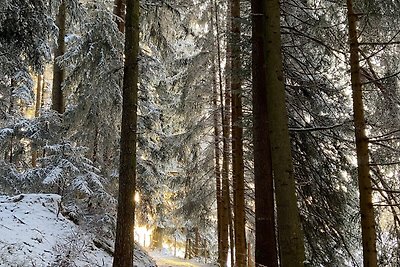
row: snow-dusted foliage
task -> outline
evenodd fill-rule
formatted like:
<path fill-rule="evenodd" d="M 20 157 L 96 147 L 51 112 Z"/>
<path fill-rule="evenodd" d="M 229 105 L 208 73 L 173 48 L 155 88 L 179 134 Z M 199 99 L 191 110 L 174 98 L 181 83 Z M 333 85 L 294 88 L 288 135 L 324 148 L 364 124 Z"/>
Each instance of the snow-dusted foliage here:
<path fill-rule="evenodd" d="M 296 179 L 299 186 L 298 193 L 306 243 L 307 257 L 310 261 L 320 265 L 333 264 L 339 266 L 355 263 L 353 253 L 358 241 L 358 231 L 350 226 L 356 215 L 356 197 L 354 180 L 348 178 L 355 170 L 348 160 L 352 152 L 351 145 L 342 141 L 352 135 L 350 128 L 351 112 L 348 106 L 340 103 L 351 103 L 348 95 L 343 94 L 345 84 L 337 82 L 338 77 L 334 76 L 327 80 L 326 73 L 343 73 L 335 69 L 340 65 L 341 59 L 335 57 L 327 47 L 305 42 L 305 37 L 296 35 L 296 27 L 287 31 L 288 35 L 283 35 L 283 50 L 289 118 L 289 126 L 292 132 L 294 167 Z M 315 9 L 315 19 L 309 20 L 314 26 L 303 30 L 311 36 L 317 36 L 322 38 L 320 24 L 330 23 L 339 13 L 327 7 L 325 14 L 320 16 Z M 285 27 L 291 28 L 299 23 L 301 18 L 292 17 L 296 9 L 287 4 L 285 8 Z M 312 130 L 312 129 L 325 126 L 335 126 L 330 129 L 324 130 Z M 341 36 L 344 40 L 346 32 L 338 32 Z M 304 69 L 305 64 L 313 67 Z M 306 26 L 301 23 L 300 28 Z M 311 129 L 302 131 L 301 129 Z"/>
<path fill-rule="evenodd" d="M 209 110 L 211 90 L 211 78 L 209 66 L 209 48 L 206 37 L 204 24 L 191 24 L 195 15 L 198 20 L 208 16 L 199 14 L 199 9 L 193 10 L 189 2 L 172 1 L 167 4 L 158 4 L 146 10 L 146 14 L 142 17 L 143 37 L 146 46 L 143 50 L 148 57 L 156 58 L 155 63 L 159 62 L 158 81 L 153 79 L 154 92 L 157 96 L 158 111 L 163 135 L 160 149 L 166 163 L 163 176 L 156 184 L 156 191 L 153 197 L 152 222 L 168 236 L 178 235 L 185 237 L 193 238 L 195 227 L 199 230 L 201 236 L 209 242 L 207 234 L 212 227 L 209 220 L 213 207 L 212 202 L 214 194 L 214 181 L 212 177 L 211 152 L 209 144 L 211 137 L 209 136 L 212 124 L 210 118 Z M 201 11 L 206 11 L 205 3 L 196 3 L 201 7 Z"/>
<path fill-rule="evenodd" d="M 31 68 L 34 72 L 43 73 L 44 64 L 51 58 L 51 49 L 48 40 L 55 34 L 56 29 L 50 16 L 50 9 L 47 1 L 39 0 L 8 0 L 0 2 L 0 107 L 0 115 L 3 119 L 5 115 L 15 108 L 17 101 L 21 100 L 24 104 L 32 102 L 32 87 L 33 83 L 29 72 Z"/>
<path fill-rule="evenodd" d="M 104 198 L 108 202 L 110 197 L 106 192 L 103 185 L 105 181 L 99 174 L 100 172 L 85 155 L 87 148 L 78 146 L 62 138 L 65 132 L 61 116 L 52 112 L 44 112 L 41 116 L 33 120 L 23 119 L 22 118 L 7 127 L 0 129 L 0 145 L 7 154 L 10 165 L 10 168 L 18 168 L 20 173 L 10 172 L 7 177 L 19 177 L 25 181 L 24 189 L 29 191 L 40 190 L 40 183 L 53 186 L 59 190 L 56 192 L 70 199 L 72 192 L 79 193 L 87 197 L 95 195 Z M 25 169 L 22 163 L 27 156 L 30 156 L 28 152 L 31 151 L 32 147 L 36 150 L 40 148 L 41 156 L 38 160 L 36 168 L 29 169 Z"/>
<path fill-rule="evenodd" d="M 68 50 L 60 60 L 60 64 L 69 71 L 64 87 L 68 94 L 68 105 L 65 117 L 66 121 L 69 125 L 68 135 L 74 140 L 90 148 L 91 159 L 104 166 L 110 165 L 109 170 L 115 168 L 118 152 L 119 129 L 121 106 L 121 96 L 120 87 L 122 79 L 123 35 L 119 32 L 114 20 L 114 16 L 103 3 L 90 3 L 85 6 L 86 16 L 81 22 L 79 33 L 68 36 Z M 87 129 L 85 132 L 80 129 Z"/>
<path fill-rule="evenodd" d="M 23 108 L 33 102 L 33 82 L 30 74 L 30 70 L 37 73 L 43 73 L 44 65 L 51 57 L 51 49 L 49 43 L 50 38 L 55 34 L 56 30 L 50 13 L 50 8 L 47 1 L 13 0 L 8 0 L 0 2 L 0 149 L 3 155 L 2 168 L 4 176 L 4 184 L 8 184 L 7 188 L 2 188 L 8 192 L 21 190 L 21 188 L 17 189 L 16 184 L 20 177 L 20 172 L 24 169 L 23 162 L 26 148 L 28 144 L 32 126 L 29 120 L 25 119 L 22 115 Z"/>
<path fill-rule="evenodd" d="M 47 110 L 46 105 L 41 107 L 38 117 L 27 119 L 25 107 L 34 102 L 32 75 L 42 73 L 45 62 L 51 59 L 51 46 L 59 29 L 53 23 L 61 1 L 24 1 L 9 0 L 0 2 L 0 33 L 7 34 L 13 30 L 8 39 L 6 35 L 0 34 L 0 63 L 0 87 L 0 148 L 2 152 L 0 164 L 0 191 L 8 193 L 40 192 L 61 194 L 60 212 L 102 237 L 113 238 L 116 180 L 118 171 L 123 53 L 123 34 L 119 32 L 108 1 L 65 1 L 67 17 L 66 53 L 54 61 L 66 71 L 63 90 L 66 101 L 66 112 L 62 114 Z M 207 143 L 209 127 L 207 112 L 203 112 L 210 94 L 207 73 L 207 49 L 196 43 L 202 38 L 193 25 L 194 13 L 189 15 L 184 10 L 192 5 L 183 1 L 159 2 L 146 1 L 143 5 L 140 63 L 140 86 L 138 112 L 138 190 L 141 202 L 137 206 L 138 220 L 143 223 L 149 223 L 175 230 L 181 228 L 185 219 L 191 217 L 190 230 L 200 221 L 205 222 L 211 213 L 212 185 L 209 181 L 209 166 L 205 163 L 210 155 L 203 146 Z M 204 211 L 199 219 L 193 214 L 185 216 L 194 201 L 202 201 L 201 207 Z M 8 23 L 24 15 L 21 21 L 25 28 L 12 29 Z M 178 189 L 177 184 L 193 183 L 191 190 L 183 192 Z M 61 251 L 55 260 L 54 265 L 68 263 Z M 172 214 L 173 203 L 186 208 Z M 185 120 L 190 118 L 195 127 L 184 126 Z M 64 251 L 70 248 L 60 243 L 59 250 Z M 76 246 L 86 249 L 86 245 L 76 241 Z M 76 255 L 71 249 L 70 264 Z M 193 149 L 180 148 L 179 143 L 183 146 L 193 146 Z M 194 190 L 203 190 L 199 198 Z M 177 170 L 180 178 L 172 177 Z M 70 239 L 76 239 L 81 235 L 75 234 Z M 184 200 L 178 198 L 180 194 L 184 194 Z M 187 169 L 181 167 L 189 162 Z M 11 51 L 16 54 L 5 55 Z"/>
<path fill-rule="evenodd" d="M 103 185 L 105 182 L 102 177 L 98 175 L 99 170 L 95 168 L 90 160 L 85 157 L 86 147 L 77 147 L 66 141 L 66 142 L 49 145 L 44 146 L 45 156 L 39 159 L 41 167 L 36 170 L 39 176 L 43 178 L 43 183 L 49 185 L 54 185 L 61 196 L 69 199 L 73 196 L 80 195 L 83 197 L 95 196 L 105 198 L 104 201 L 110 202 L 108 201 L 112 198 L 106 192 Z"/>
<path fill-rule="evenodd" d="M 47 41 L 50 36 L 54 33 L 55 29 L 52 18 L 48 16 L 50 12 L 47 1 L 37 0 L 7 0 L 0 3 L 0 55 L 2 64 L 0 68 L 3 79 L 5 75 L 13 75 L 15 70 L 28 72 L 27 67 L 32 67 L 35 71 L 42 72 L 45 61 L 49 59 L 51 55 L 50 48 Z"/>
<path fill-rule="evenodd" d="M 0 148 L 4 153 L 2 163 L 2 173 L 3 181 L 5 185 L 2 192 L 19 192 L 29 189 L 30 191 L 39 190 L 41 182 L 38 181 L 37 177 L 33 178 L 29 174 L 34 170 L 27 168 L 26 162 L 31 156 L 29 152 L 33 149 L 37 149 L 49 142 L 54 142 L 53 138 L 57 138 L 57 135 L 53 137 L 53 133 L 62 132 L 62 127 L 59 116 L 51 112 L 44 112 L 42 116 L 32 120 L 21 117 L 13 117 L 7 114 L 9 120 L 3 120 L 3 128 L 0 128 Z"/>
<path fill-rule="evenodd" d="M 15 194 L 20 193 L 21 187 L 21 175 L 17 170 L 15 165 L 4 161 L 5 160 L 0 160 L 0 177 L 2 177 L 0 185 L 0 192 L 10 194 Z"/>

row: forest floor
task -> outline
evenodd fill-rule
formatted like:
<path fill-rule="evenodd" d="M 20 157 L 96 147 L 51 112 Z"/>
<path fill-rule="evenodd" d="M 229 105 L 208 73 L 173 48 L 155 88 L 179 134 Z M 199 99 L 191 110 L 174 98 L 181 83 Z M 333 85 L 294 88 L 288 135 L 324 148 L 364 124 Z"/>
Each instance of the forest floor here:
<path fill-rule="evenodd" d="M 158 267 L 210 267 L 215 265 L 210 264 L 200 263 L 193 260 L 187 260 L 176 257 L 156 251 L 153 251 L 149 252 L 150 256 L 156 261 Z"/>
<path fill-rule="evenodd" d="M 82 226 L 76 224 L 58 212 L 61 196 L 52 194 L 25 194 L 16 196 L 6 196 L 0 195 L 0 267 L 7 266 L 89 266 L 93 267 L 98 266 L 112 266 L 112 257 L 104 250 L 96 245 L 101 241 L 97 236 L 89 232 Z M 155 265 L 151 258 L 139 247 L 135 245 L 135 266 L 140 267 L 150 267 Z"/>

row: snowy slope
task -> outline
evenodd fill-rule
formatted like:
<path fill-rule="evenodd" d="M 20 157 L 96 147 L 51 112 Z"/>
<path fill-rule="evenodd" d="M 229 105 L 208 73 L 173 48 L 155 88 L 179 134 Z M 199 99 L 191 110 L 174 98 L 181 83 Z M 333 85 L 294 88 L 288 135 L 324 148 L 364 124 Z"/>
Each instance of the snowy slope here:
<path fill-rule="evenodd" d="M 25 195 L 19 195 L 14 197 L 0 196 L 0 266 L 41 266 L 45 267 L 56 266 L 112 266 L 112 257 L 97 244 L 96 247 L 96 238 L 90 234 L 83 232 L 79 227 L 62 215 L 58 214 L 58 204 L 60 200 L 60 196 L 52 194 L 29 194 Z M 140 250 L 135 250 L 135 265 L 139 267 L 149 267 L 156 265 L 150 259 L 148 255 Z"/>

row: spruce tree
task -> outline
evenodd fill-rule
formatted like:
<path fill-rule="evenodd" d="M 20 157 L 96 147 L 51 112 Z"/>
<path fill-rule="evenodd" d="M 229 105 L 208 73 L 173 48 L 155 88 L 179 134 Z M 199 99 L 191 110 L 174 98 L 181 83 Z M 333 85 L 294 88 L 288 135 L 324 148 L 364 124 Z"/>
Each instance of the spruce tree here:
<path fill-rule="evenodd" d="M 118 208 L 115 247 L 113 267 L 133 267 L 134 233 L 135 207 L 134 197 L 136 186 L 136 155 L 137 123 L 138 63 L 139 39 L 139 0 L 128 0 L 126 4 L 125 39 L 125 57 L 124 68 L 123 91 L 122 119 L 121 126 L 121 140 L 119 180 Z"/>
<path fill-rule="evenodd" d="M 271 158 L 271 147 L 268 129 L 267 94 L 266 68 L 267 64 L 265 54 L 266 45 L 265 16 L 264 0 L 252 0 L 252 68 L 253 108 L 254 168 L 255 192 L 255 261 L 256 267 L 261 266 L 265 266 L 278 267 L 278 262 L 277 249 L 275 227 L 275 208 L 273 178 Z"/>
<path fill-rule="evenodd" d="M 372 184 L 370 174 L 369 159 L 368 138 L 366 135 L 366 124 L 364 114 L 363 96 L 360 72 L 359 47 L 357 33 L 357 14 L 354 12 L 352 0 L 347 0 L 347 15 L 349 27 L 350 61 L 351 80 L 353 101 L 353 112 L 355 129 L 356 149 L 358 173 L 358 178 L 360 198 L 361 221 L 363 254 L 363 262 L 365 267 L 377 267 L 376 232 L 374 210 L 372 200 Z"/>

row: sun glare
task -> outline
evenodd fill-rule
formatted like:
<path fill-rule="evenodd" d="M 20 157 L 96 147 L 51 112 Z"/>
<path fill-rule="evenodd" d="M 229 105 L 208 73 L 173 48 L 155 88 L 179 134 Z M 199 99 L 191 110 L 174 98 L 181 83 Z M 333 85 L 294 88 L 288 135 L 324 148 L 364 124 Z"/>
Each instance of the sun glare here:
<path fill-rule="evenodd" d="M 139 192 L 135 192 L 134 199 L 135 203 L 140 203 L 140 196 Z"/>
<path fill-rule="evenodd" d="M 141 246 L 145 247 L 149 247 L 150 245 L 152 233 L 153 230 L 148 228 L 147 226 L 137 226 L 139 227 L 135 227 L 134 234 L 135 232 L 135 241 L 139 243 Z"/>

